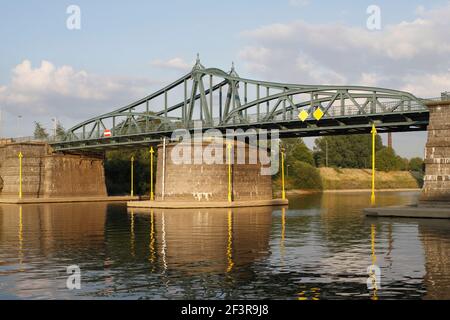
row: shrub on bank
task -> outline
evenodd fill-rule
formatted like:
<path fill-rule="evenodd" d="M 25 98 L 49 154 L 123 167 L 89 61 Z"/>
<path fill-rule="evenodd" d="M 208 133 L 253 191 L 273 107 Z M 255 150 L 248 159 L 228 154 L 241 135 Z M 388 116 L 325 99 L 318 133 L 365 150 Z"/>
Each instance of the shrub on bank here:
<path fill-rule="evenodd" d="M 290 165 L 289 172 L 289 178 L 288 176 L 289 184 L 289 188 L 292 189 L 317 190 L 322 190 L 322 181 L 319 170 L 315 167 L 310 164 L 300 161 L 295 161 Z"/>

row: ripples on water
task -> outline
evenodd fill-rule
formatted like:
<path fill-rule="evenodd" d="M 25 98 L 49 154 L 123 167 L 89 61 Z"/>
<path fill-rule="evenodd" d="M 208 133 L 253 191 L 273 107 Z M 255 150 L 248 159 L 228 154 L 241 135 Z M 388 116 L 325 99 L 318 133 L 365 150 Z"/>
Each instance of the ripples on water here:
<path fill-rule="evenodd" d="M 176 210 L 127 210 L 126 205 L 100 203 L 78 204 L 9 205 L 0 205 L 0 298 L 66 299 L 107 298 L 134 299 L 326 299 L 367 298 L 450 299 L 450 220 L 376 219 L 363 217 L 361 209 L 369 205 L 368 193 L 331 193 L 290 197 L 290 209 L 275 208 Z M 379 193 L 377 199 L 379 205 L 415 203 L 419 193 L 405 192 Z M 80 265 L 82 276 L 82 290 L 66 290 L 66 266 Z M 367 268 L 374 261 L 381 269 L 381 287 L 376 291 L 367 289 Z"/>

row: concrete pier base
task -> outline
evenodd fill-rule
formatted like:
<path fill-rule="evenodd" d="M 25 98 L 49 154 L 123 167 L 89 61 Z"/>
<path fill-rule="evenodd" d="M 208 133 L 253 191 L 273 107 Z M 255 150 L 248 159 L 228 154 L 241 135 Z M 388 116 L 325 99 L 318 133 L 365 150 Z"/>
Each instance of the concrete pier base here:
<path fill-rule="evenodd" d="M 288 200 L 278 199 L 269 199 L 267 200 L 239 201 L 228 202 L 226 201 L 211 201 L 207 202 L 179 201 L 133 201 L 127 202 L 127 206 L 131 208 L 161 208 L 174 209 L 197 208 L 227 208 L 250 207 L 275 206 L 284 206 L 288 205 Z"/>
<path fill-rule="evenodd" d="M 79 197 L 73 196 L 75 197 L 39 198 L 22 198 L 22 199 L 15 197 L 0 197 L 0 204 L 29 204 L 52 203 L 70 203 L 93 202 L 123 202 L 143 200 L 148 200 L 148 195 L 147 197 L 135 196 L 103 196 Z"/>
<path fill-rule="evenodd" d="M 155 189 L 155 201 L 128 202 L 128 206 L 134 208 L 224 208 L 270 206 L 288 205 L 288 200 L 273 199 L 272 186 L 272 177 L 269 165 L 263 165 L 261 161 L 262 156 L 268 158 L 267 151 L 242 142 L 217 140 L 212 139 L 208 141 L 204 140 L 175 143 L 162 144 L 158 146 L 158 156 Z"/>
<path fill-rule="evenodd" d="M 415 218 L 442 219 L 450 219 L 450 208 L 428 207 L 423 207 L 415 205 L 416 206 L 398 206 L 392 207 L 370 208 L 364 209 L 364 215 L 372 217 L 392 217 Z"/>

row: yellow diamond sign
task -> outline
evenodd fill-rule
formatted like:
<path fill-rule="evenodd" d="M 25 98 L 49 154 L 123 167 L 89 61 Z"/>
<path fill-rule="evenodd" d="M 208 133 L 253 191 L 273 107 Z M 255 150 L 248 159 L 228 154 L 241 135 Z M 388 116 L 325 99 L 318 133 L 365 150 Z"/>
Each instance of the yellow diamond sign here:
<path fill-rule="evenodd" d="M 307 111 L 303 110 L 299 113 L 298 117 L 303 123 L 307 118 L 309 115 Z"/>
<path fill-rule="evenodd" d="M 320 107 L 318 108 L 314 111 L 313 115 L 316 120 L 320 120 L 323 117 L 324 113 L 321 109 Z"/>

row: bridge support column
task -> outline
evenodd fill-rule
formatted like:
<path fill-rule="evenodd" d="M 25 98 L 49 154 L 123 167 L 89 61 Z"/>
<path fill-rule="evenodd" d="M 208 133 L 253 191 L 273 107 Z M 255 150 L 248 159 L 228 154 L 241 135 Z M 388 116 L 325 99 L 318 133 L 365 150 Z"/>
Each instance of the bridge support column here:
<path fill-rule="evenodd" d="M 226 143 L 197 141 L 189 144 L 177 143 L 168 143 L 164 149 L 163 145 L 158 146 L 158 156 L 155 195 L 157 201 L 228 201 L 228 187 L 229 181 L 228 176 L 227 147 Z M 234 159 L 231 172 L 232 201 L 259 200 L 265 200 L 272 199 L 272 186 L 271 175 L 261 175 L 262 165 L 258 158 L 255 164 L 249 163 L 249 153 L 257 148 L 241 144 L 241 151 L 245 153 L 241 159 L 246 163 L 238 164 L 238 143 L 232 143 Z M 162 155 L 165 150 L 166 156 Z M 164 198 L 162 195 L 164 187 Z"/>
<path fill-rule="evenodd" d="M 85 199 L 96 197 L 107 198 L 102 156 L 55 154 L 46 143 L 30 142 L 26 143 L 8 143 L 0 144 L 0 202 L 17 203 L 10 199 L 18 198 L 20 181 L 18 153 L 23 154 L 22 177 L 23 201 L 38 203 L 43 202 L 47 199 L 58 199 L 70 201 L 77 198 Z"/>
<path fill-rule="evenodd" d="M 429 115 L 428 138 L 425 151 L 425 171 L 423 191 L 420 200 L 420 206 L 450 206 L 450 100 L 445 101 L 438 101 L 426 104 L 429 109 Z"/>

